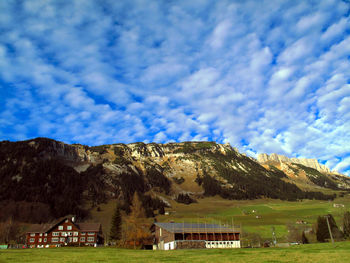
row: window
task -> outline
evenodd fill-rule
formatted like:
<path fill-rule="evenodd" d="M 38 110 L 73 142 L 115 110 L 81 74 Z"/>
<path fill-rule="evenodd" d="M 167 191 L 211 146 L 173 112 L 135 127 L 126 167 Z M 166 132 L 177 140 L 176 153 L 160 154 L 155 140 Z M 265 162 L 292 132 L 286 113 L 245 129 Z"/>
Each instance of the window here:
<path fill-rule="evenodd" d="M 85 242 L 85 237 L 81 237 L 80 240 L 81 242 Z"/>
<path fill-rule="evenodd" d="M 42 242 L 42 238 L 39 238 L 39 242 Z"/>
<path fill-rule="evenodd" d="M 30 242 L 33 243 L 35 240 L 35 238 L 30 238 Z"/>
<path fill-rule="evenodd" d="M 74 236 L 78 236 L 79 233 L 78 232 L 74 232 L 73 234 Z"/>
<path fill-rule="evenodd" d="M 88 232 L 88 235 L 94 235 L 96 233 L 92 232 Z"/>
<path fill-rule="evenodd" d="M 47 242 L 47 238 L 44 238 L 44 242 Z"/>
<path fill-rule="evenodd" d="M 85 232 L 81 232 L 81 235 L 85 235 L 86 233 Z"/>
<path fill-rule="evenodd" d="M 34 237 L 35 235 L 35 233 L 31 233 L 30 236 Z"/>
<path fill-rule="evenodd" d="M 44 236 L 47 236 L 47 233 L 45 233 Z"/>
<path fill-rule="evenodd" d="M 88 237 L 87 240 L 89 242 L 94 242 L 94 237 Z"/>
<path fill-rule="evenodd" d="M 58 230 L 63 230 L 63 226 L 61 225 L 62 226 L 58 226 Z"/>
<path fill-rule="evenodd" d="M 40 233 L 39 236 L 42 236 L 42 233 Z"/>
<path fill-rule="evenodd" d="M 59 240 L 59 238 L 55 238 L 57 237 L 53 238 L 50 240 L 53 242 L 58 242 Z"/>
<path fill-rule="evenodd" d="M 59 232 L 53 232 L 52 235 L 55 236 L 59 236 Z"/>
<path fill-rule="evenodd" d="M 72 226 L 68 225 L 67 228 L 67 230 L 72 230 Z"/>
<path fill-rule="evenodd" d="M 78 238 L 76 237 L 74 237 L 73 240 L 73 242 L 78 242 Z"/>
<path fill-rule="evenodd" d="M 67 232 L 68 236 L 72 236 L 72 232 Z"/>
<path fill-rule="evenodd" d="M 61 236 L 66 236 L 66 232 L 61 232 Z"/>
<path fill-rule="evenodd" d="M 62 238 L 61 236 L 60 241 L 61 242 L 65 242 L 65 238 L 64 237 Z"/>

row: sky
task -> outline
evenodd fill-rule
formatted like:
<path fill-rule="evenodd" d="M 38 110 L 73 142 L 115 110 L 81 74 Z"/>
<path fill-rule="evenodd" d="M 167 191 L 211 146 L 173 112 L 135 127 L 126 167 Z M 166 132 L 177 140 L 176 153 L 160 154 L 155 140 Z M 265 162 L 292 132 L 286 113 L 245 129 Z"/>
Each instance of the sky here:
<path fill-rule="evenodd" d="M 259 153 L 277 153 L 292 157 L 315 158 L 333 170 L 350 175 L 350 2 L 346 0 L 299 1 L 291 0 L 218 1 L 196 0 L 186 1 L 158 0 L 119 0 L 17 1 L 0 1 L 0 140 L 16 141 L 39 137 L 47 137 L 66 142 L 96 145 L 116 143 L 149 142 L 213 141 L 228 143 L 254 158 Z"/>

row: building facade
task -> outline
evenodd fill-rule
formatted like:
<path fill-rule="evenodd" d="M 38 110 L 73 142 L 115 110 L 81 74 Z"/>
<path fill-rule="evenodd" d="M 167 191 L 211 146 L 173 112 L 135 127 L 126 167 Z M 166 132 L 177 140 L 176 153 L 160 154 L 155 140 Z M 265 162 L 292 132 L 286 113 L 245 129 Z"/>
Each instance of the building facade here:
<path fill-rule="evenodd" d="M 240 231 L 237 229 L 215 224 L 210 224 L 182 223 L 154 223 L 153 233 L 155 238 L 155 244 L 154 249 L 167 250 L 186 248 L 240 248 Z"/>
<path fill-rule="evenodd" d="M 71 245 L 75 246 L 88 245 L 92 246 L 98 244 L 102 244 L 103 240 L 101 224 L 99 223 L 78 223 L 80 224 L 74 222 L 74 217 L 64 217 L 59 220 L 53 224 L 40 224 L 32 225 L 28 230 L 26 234 L 26 243 L 28 247 L 55 247 Z"/>

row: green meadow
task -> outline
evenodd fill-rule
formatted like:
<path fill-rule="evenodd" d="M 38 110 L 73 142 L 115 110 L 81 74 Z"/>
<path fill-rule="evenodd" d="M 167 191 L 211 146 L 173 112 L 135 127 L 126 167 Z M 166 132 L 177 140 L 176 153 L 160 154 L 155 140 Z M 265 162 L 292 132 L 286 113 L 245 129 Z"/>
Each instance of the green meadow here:
<path fill-rule="evenodd" d="M 317 217 L 331 213 L 334 217 L 339 227 L 343 224 L 343 218 L 344 212 L 350 210 L 350 197 L 348 196 L 332 201 L 306 200 L 296 202 L 291 202 L 272 199 L 244 200 L 240 201 L 232 200 L 225 200 L 217 197 L 200 199 L 195 204 L 187 205 L 172 202 L 172 207 L 168 216 L 157 216 L 159 222 L 165 221 L 186 222 L 219 222 L 231 225 L 233 221 L 235 225 L 241 225 L 244 232 L 259 234 L 262 238 L 271 239 L 271 228 L 274 227 L 278 241 L 284 242 L 288 233 L 287 225 L 293 225 L 297 226 L 296 221 L 302 221 L 306 222 L 305 227 L 311 228 L 316 223 Z M 343 204 L 345 207 L 334 207 L 333 204 Z"/>
<path fill-rule="evenodd" d="M 333 245 L 329 243 L 298 245 L 286 248 L 262 248 L 222 249 L 181 250 L 169 251 L 132 250 L 111 248 L 61 248 L 39 249 L 22 249 L 4 250 L 0 251 L 0 262 L 50 262 L 54 263 L 77 262 L 81 263 L 86 262 L 189 262 L 284 262 L 347 262 L 350 257 L 350 242 L 338 242 Z"/>
<path fill-rule="evenodd" d="M 199 222 L 216 223 L 240 225 L 245 232 L 254 233 L 259 234 L 262 238 L 271 240 L 271 228 L 274 227 L 277 238 L 279 242 L 285 242 L 288 231 L 287 225 L 297 225 L 296 222 L 301 220 L 307 223 L 305 227 L 312 228 L 318 216 L 332 213 L 339 227 L 343 225 L 342 220 L 344 212 L 350 210 L 350 196 L 346 196 L 333 201 L 305 200 L 297 202 L 291 202 L 272 199 L 242 200 L 226 200 L 218 197 L 214 197 L 198 199 L 198 203 L 194 203 L 189 205 L 181 204 L 170 199 L 171 207 L 166 209 L 169 215 L 157 215 L 158 222 Z M 100 211 L 95 210 L 91 212 L 95 221 L 102 223 L 103 229 L 107 234 L 110 227 L 110 221 L 116 203 L 109 203 L 100 205 Z M 345 207 L 334 207 L 333 204 L 343 204 Z"/>

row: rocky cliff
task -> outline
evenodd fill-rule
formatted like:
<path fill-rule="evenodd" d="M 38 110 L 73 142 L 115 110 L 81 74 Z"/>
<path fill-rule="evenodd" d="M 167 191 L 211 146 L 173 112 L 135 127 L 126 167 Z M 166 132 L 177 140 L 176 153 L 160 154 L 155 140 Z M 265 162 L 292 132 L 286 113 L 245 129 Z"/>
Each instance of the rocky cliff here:
<path fill-rule="evenodd" d="M 282 163 L 292 163 L 299 164 L 318 170 L 319 172 L 326 173 L 330 173 L 330 169 L 326 166 L 321 164 L 316 160 L 318 159 L 295 158 L 289 158 L 283 155 L 280 155 L 273 153 L 269 155 L 265 153 L 263 153 L 258 155 L 258 162 L 261 163 L 275 162 Z"/>

